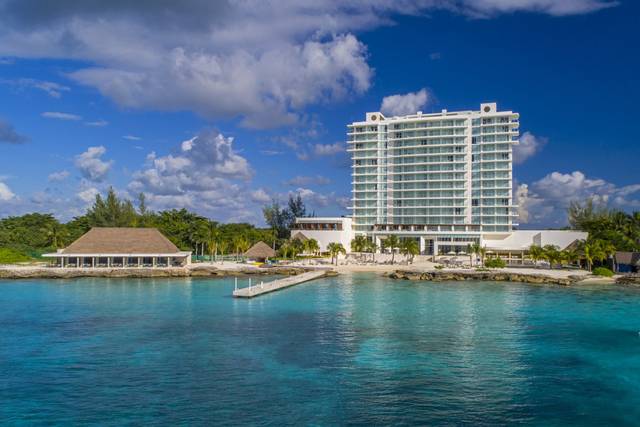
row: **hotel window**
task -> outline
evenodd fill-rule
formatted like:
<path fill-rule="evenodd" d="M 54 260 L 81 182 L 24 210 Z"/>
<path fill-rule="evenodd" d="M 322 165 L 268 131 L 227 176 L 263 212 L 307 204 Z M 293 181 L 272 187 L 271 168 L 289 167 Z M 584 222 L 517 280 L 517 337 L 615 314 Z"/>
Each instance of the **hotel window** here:
<path fill-rule="evenodd" d="M 455 208 L 455 215 L 462 215 L 462 208 Z"/>
<path fill-rule="evenodd" d="M 475 137 L 472 137 L 472 144 L 477 144 L 478 140 L 477 142 L 477 137 L 473 136 Z"/>
<path fill-rule="evenodd" d="M 472 199 L 472 206 L 479 206 L 479 199 Z"/>

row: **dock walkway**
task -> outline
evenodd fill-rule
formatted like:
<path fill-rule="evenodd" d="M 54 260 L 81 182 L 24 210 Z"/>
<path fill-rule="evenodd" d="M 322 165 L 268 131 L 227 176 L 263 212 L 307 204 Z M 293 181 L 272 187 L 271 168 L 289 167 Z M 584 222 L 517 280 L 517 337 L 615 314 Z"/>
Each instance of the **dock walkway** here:
<path fill-rule="evenodd" d="M 305 282 L 325 276 L 328 272 L 325 270 L 318 270 L 316 271 L 312 271 L 268 282 L 259 283 L 252 286 L 234 290 L 233 296 L 239 298 L 251 298 L 268 293 L 293 286 Z"/>

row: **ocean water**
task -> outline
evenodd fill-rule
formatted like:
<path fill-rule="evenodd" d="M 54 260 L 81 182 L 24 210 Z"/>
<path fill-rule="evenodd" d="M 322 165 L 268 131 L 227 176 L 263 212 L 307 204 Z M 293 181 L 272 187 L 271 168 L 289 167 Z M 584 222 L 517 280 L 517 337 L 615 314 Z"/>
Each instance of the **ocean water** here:
<path fill-rule="evenodd" d="M 393 281 L 369 274 L 357 274 L 316 281 L 251 300 L 232 299 L 233 279 L 163 279 L 159 280 L 89 279 L 62 281 L 0 281 L 0 424 L 71 424 L 128 425 L 156 424 L 295 425 L 388 425 L 392 424 L 449 425 L 639 425 L 640 417 L 640 289 L 619 287 L 582 289 L 498 283 L 440 283 Z"/>

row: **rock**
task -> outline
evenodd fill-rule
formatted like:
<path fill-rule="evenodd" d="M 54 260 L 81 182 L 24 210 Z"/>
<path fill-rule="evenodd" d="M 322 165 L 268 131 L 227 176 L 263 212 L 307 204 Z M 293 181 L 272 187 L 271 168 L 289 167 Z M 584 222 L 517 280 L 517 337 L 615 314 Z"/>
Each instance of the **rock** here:
<path fill-rule="evenodd" d="M 418 280 L 438 282 L 449 281 L 464 281 L 468 280 L 489 281 L 504 281 L 539 284 L 549 284 L 570 285 L 578 281 L 576 275 L 568 278 L 556 278 L 539 274 L 527 274 L 499 271 L 478 272 L 476 271 L 444 271 L 440 270 L 432 271 L 412 271 L 397 270 L 387 276 L 392 279 L 417 281 Z"/>
<path fill-rule="evenodd" d="M 633 274 L 626 274 L 616 278 L 615 283 L 618 284 L 636 284 L 640 285 L 640 273 L 637 273 Z"/>

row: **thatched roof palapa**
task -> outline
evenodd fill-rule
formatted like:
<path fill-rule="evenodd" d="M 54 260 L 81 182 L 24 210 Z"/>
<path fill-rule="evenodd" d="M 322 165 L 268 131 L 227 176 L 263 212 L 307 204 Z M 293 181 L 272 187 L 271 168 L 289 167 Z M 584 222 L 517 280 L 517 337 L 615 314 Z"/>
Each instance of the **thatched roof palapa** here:
<path fill-rule="evenodd" d="M 249 258 L 260 259 L 264 259 L 271 258 L 276 256 L 276 252 L 272 248 L 262 241 L 260 241 L 255 244 L 248 250 L 244 253 L 245 257 Z"/>
<path fill-rule="evenodd" d="M 304 242 L 308 240 L 308 237 L 306 236 L 301 232 L 297 232 L 297 233 L 292 236 L 291 236 L 290 240 L 299 240 L 302 242 Z"/>
<path fill-rule="evenodd" d="M 181 251 L 158 230 L 154 228 L 144 228 L 110 227 L 100 228 L 96 227 L 87 232 L 62 251 L 65 254 L 169 254 L 178 253 Z"/>

